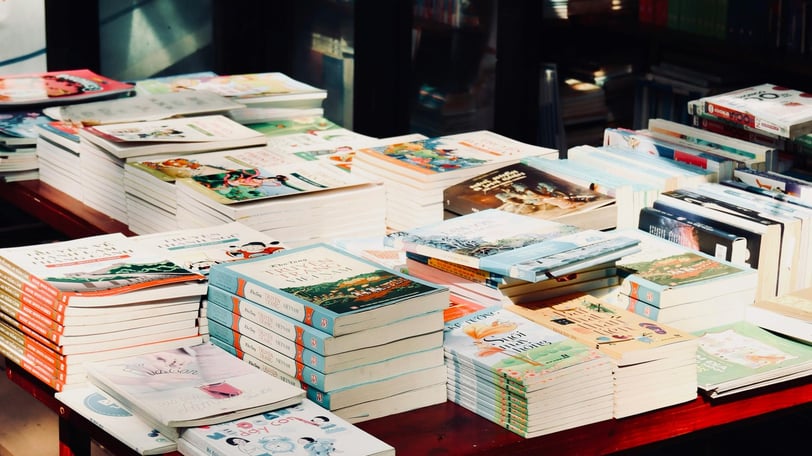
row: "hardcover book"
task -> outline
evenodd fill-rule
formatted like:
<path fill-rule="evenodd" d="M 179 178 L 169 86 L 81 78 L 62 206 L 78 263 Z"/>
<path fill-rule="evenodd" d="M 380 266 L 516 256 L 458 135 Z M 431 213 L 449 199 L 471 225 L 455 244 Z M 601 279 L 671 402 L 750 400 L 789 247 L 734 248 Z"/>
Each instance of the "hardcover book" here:
<path fill-rule="evenodd" d="M 238 262 L 213 265 L 209 275 L 209 284 L 268 307 L 329 334 L 337 336 L 391 323 L 405 318 L 443 309 L 448 306 L 448 289 L 412 278 L 327 244 L 317 243 L 283 251 L 273 255 Z"/>
<path fill-rule="evenodd" d="M 208 455 L 281 454 L 309 456 L 321 454 L 351 454 L 355 456 L 395 456 L 395 449 L 342 418 L 306 399 L 299 404 L 265 413 L 203 427 L 190 428 L 183 431 L 181 438 Z"/>
<path fill-rule="evenodd" d="M 598 230 L 583 230 L 571 225 L 493 209 L 488 209 L 435 223 L 389 234 L 386 241 L 391 246 L 422 255 L 441 259 L 527 281 L 536 282 L 560 276 L 598 264 L 607 263 L 637 250 L 637 240 Z"/>
<path fill-rule="evenodd" d="M 699 390 L 713 398 L 723 397 L 773 384 L 809 376 L 812 372 L 812 352 L 807 344 L 774 334 L 751 323 L 742 321 L 731 324 L 717 327 L 697 333 L 699 337 L 699 347 L 697 352 L 698 376 Z"/>
<path fill-rule="evenodd" d="M 609 196 L 579 185 L 539 168 L 523 163 L 514 163 L 476 176 L 448 187 L 444 189 L 444 209 L 456 215 L 463 215 L 482 210 L 495 208 L 501 210 L 571 224 L 584 229 L 605 229 L 614 228 L 617 217 L 615 199 Z"/>
<path fill-rule="evenodd" d="M 238 359 L 225 351 L 209 343 L 199 345 L 99 362 L 91 362 L 86 365 L 89 381 L 170 438 L 178 438 L 178 428 L 213 424 L 266 412 L 299 403 L 304 397 L 304 391 L 271 376 Z"/>
<path fill-rule="evenodd" d="M 115 80 L 95 73 L 86 69 L 73 69 L 71 70 L 24 74 L 6 75 L 0 76 L 0 107 L 14 107 L 73 103 L 104 98 L 119 97 L 129 95 L 133 89 L 133 85 Z"/>
<path fill-rule="evenodd" d="M 699 102 L 704 103 L 705 110 L 708 114 L 743 125 L 751 127 L 787 138 L 793 139 L 805 134 L 812 132 L 812 96 L 802 91 L 768 83 L 756 85 L 701 98 Z"/>

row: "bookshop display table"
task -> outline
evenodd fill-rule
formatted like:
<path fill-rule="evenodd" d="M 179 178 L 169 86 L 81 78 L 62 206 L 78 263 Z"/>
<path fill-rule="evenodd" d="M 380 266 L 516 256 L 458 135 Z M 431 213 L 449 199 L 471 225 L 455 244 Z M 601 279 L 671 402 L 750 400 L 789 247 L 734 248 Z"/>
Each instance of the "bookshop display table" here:
<path fill-rule="evenodd" d="M 812 382 L 808 378 L 772 386 L 713 401 L 700 396 L 691 402 L 621 419 L 602 422 L 531 439 L 526 439 L 450 402 L 360 423 L 358 426 L 394 446 L 398 455 L 445 455 L 604 454 L 635 448 L 702 430 L 780 411 L 800 409 L 812 412 Z M 0 184 L 2 198 L 26 211 L 71 238 L 120 231 L 130 235 L 126 225 L 89 208 L 61 192 L 38 181 Z M 115 454 L 137 454 L 104 431 L 55 399 L 53 390 L 7 359 L 6 374 L 9 379 L 59 415 L 60 455 L 90 455 L 90 440 L 96 441 Z"/>

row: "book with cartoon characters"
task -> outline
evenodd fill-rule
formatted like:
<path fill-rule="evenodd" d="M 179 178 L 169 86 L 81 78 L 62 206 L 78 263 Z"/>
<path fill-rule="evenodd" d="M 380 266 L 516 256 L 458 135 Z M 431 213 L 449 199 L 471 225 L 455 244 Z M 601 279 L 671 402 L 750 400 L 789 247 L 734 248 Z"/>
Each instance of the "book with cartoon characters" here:
<path fill-rule="evenodd" d="M 0 75 L 0 111 L 9 108 L 19 108 L 25 106 L 37 106 L 74 103 L 85 101 L 126 96 L 130 95 L 134 89 L 134 85 L 109 78 L 98 74 L 88 69 L 72 69 L 68 70 L 24 74 Z"/>
<path fill-rule="evenodd" d="M 331 412 L 306 399 L 299 404 L 252 416 L 208 426 L 185 429 L 179 438 L 179 447 L 188 444 L 200 450 L 205 454 L 230 455 L 263 454 L 283 454 L 293 456 L 331 455 L 336 454 L 359 456 L 394 456 L 396 451 L 393 447 Z"/>

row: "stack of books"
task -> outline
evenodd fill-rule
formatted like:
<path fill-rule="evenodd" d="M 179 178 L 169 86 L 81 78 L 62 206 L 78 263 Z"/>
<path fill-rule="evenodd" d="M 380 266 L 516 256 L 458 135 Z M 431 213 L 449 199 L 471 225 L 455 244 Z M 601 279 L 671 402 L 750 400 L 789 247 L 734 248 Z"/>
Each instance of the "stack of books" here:
<path fill-rule="evenodd" d="M 86 380 L 85 363 L 175 347 L 203 341 L 197 323 L 200 313 L 201 297 L 207 290 L 204 276 L 184 268 L 166 258 L 161 251 L 116 233 L 53 243 L 0 249 L 0 307 L 1 346 L 4 354 L 57 391 Z"/>
<path fill-rule="evenodd" d="M 387 189 L 387 226 L 398 230 L 412 228 L 419 225 L 443 220 L 443 190 L 447 187 L 483 173 L 511 163 L 515 163 L 526 156 L 558 156 L 558 151 L 524 143 L 485 130 L 481 130 L 361 149 L 357 151 L 353 161 L 352 172 L 371 179 L 383 181 Z"/>
<path fill-rule="evenodd" d="M 662 324 L 652 322 L 644 317 L 623 309 L 619 309 L 596 297 L 586 294 L 576 298 L 564 298 L 558 301 L 544 301 L 508 306 L 507 309 L 566 336 L 597 348 L 614 361 L 614 417 L 621 418 L 694 400 L 697 394 L 697 365 L 696 358 L 698 338 L 691 333 Z"/>
<path fill-rule="evenodd" d="M 209 275 L 208 317 L 211 341 L 269 373 L 305 388 L 309 398 L 350 422 L 357 422 L 443 402 L 446 378 L 443 366 L 443 311 L 450 305 L 447 289 L 394 271 L 327 244 L 311 244 L 240 262 L 213 265 Z"/>
<path fill-rule="evenodd" d="M 78 131 L 78 127 L 67 122 L 51 121 L 37 126 L 36 150 L 39 168 L 39 177 L 40 181 L 53 187 L 72 197 L 78 201 L 82 201 L 84 190 L 83 181 L 84 177 L 81 171 L 81 164 L 79 154 L 79 145 L 80 139 Z"/>
<path fill-rule="evenodd" d="M 618 272 L 621 277 L 620 286 L 611 303 L 660 323 L 691 332 L 743 319 L 746 308 L 755 301 L 758 284 L 758 271 L 744 265 L 735 264 L 638 229 L 620 230 L 622 235 L 640 240 L 640 251 L 617 260 Z"/>
<path fill-rule="evenodd" d="M 111 124 L 79 128 L 79 159 L 83 185 L 83 203 L 123 222 L 128 222 L 127 204 L 124 183 L 125 163 L 141 157 L 185 153 L 195 153 L 260 146 L 266 143 L 265 136 L 222 115 L 210 115 L 193 117 Z"/>
<path fill-rule="evenodd" d="M 268 375 L 212 344 L 205 342 L 171 349 L 155 351 L 110 360 L 91 362 L 86 365 L 88 381 L 169 439 L 177 440 L 181 430 L 190 427 L 211 425 L 270 412 L 302 403 L 305 391 Z"/>
<path fill-rule="evenodd" d="M 596 349 L 558 333 L 504 308 L 485 308 L 447 322 L 444 343 L 448 373 L 448 399 L 476 413 L 485 418 L 527 438 L 544 435 L 588 424 L 613 419 L 614 395 L 611 359 Z"/>
<path fill-rule="evenodd" d="M 38 169 L 39 165 L 36 151 L 37 133 L 37 125 L 50 121 L 51 119 L 44 115 L 40 109 L 29 109 L 31 110 L 5 112 L 0 109 L 0 182 L 11 182 L 25 180 L 36 180 L 39 176 Z"/>

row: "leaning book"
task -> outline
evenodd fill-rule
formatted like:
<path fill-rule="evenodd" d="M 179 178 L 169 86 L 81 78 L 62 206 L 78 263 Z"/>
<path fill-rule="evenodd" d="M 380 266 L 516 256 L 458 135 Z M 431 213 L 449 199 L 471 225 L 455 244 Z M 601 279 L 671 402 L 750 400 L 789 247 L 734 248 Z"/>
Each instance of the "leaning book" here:
<path fill-rule="evenodd" d="M 88 380 L 169 438 L 177 438 L 179 428 L 208 425 L 267 412 L 300 403 L 305 395 L 304 391 L 256 368 L 212 344 L 205 343 L 197 345 L 99 362 L 91 362 L 86 365 Z"/>
<path fill-rule="evenodd" d="M 351 333 L 392 323 L 406 318 L 444 309 L 448 306 L 448 289 L 384 267 L 356 255 L 324 243 L 316 243 L 278 252 L 273 255 L 232 263 L 217 264 L 210 269 L 209 284 L 265 306 L 334 336 Z"/>
<path fill-rule="evenodd" d="M 273 455 L 308 456 L 337 454 L 359 456 L 395 456 L 395 448 L 309 400 L 305 399 L 299 404 L 266 413 L 204 427 L 195 427 L 184 430 L 181 435 L 184 442 L 208 455 Z"/>

